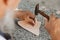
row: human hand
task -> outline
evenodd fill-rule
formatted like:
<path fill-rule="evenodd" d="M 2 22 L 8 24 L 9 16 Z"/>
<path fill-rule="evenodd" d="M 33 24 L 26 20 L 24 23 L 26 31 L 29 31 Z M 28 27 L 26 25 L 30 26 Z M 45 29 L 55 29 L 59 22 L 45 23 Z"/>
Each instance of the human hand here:
<path fill-rule="evenodd" d="M 50 19 L 48 21 L 46 18 L 45 23 L 45 27 L 52 38 L 52 40 L 60 40 L 60 18 L 54 17 L 56 16 L 52 14 L 51 16 L 50 14 Z"/>
<path fill-rule="evenodd" d="M 25 10 L 27 11 L 23 11 L 19 10 L 15 13 L 15 17 L 21 20 L 22 21 L 24 21 L 33 25 L 35 24 L 35 15 L 34 15 L 29 11 Z"/>

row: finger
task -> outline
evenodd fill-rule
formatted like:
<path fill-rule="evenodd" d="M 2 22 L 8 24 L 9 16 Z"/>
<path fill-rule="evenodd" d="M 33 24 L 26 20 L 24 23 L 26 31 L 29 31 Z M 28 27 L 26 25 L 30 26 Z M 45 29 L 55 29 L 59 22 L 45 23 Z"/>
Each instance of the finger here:
<path fill-rule="evenodd" d="M 26 11 L 27 15 L 33 18 L 35 18 L 35 16 L 32 12 L 28 11 Z"/>
<path fill-rule="evenodd" d="M 49 22 L 48 19 L 44 18 L 46 24 L 47 23 Z"/>
<path fill-rule="evenodd" d="M 35 15 L 33 15 L 33 13 L 29 11 L 26 11 L 26 15 L 35 22 Z"/>
<path fill-rule="evenodd" d="M 28 17 L 31 19 L 35 22 L 35 15 L 32 14 Z"/>
<path fill-rule="evenodd" d="M 44 17 L 45 24 L 45 28 L 48 26 L 46 25 L 50 22 L 45 18 Z"/>
<path fill-rule="evenodd" d="M 25 21 L 32 25 L 34 25 L 34 21 L 28 17 L 24 19 L 26 20 Z"/>
<path fill-rule="evenodd" d="M 29 18 L 35 22 L 35 18 L 29 17 Z"/>
<path fill-rule="evenodd" d="M 52 21 L 56 20 L 56 16 L 52 13 L 50 16 L 50 19 L 51 21 L 54 20 Z"/>

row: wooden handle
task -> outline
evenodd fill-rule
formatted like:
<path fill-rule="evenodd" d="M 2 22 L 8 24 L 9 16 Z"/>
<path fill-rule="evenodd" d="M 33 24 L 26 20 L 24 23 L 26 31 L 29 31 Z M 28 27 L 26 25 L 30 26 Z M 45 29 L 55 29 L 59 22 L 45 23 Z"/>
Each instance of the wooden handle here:
<path fill-rule="evenodd" d="M 43 16 L 49 20 L 49 16 L 44 13 L 43 11 L 39 10 L 38 12 Z"/>

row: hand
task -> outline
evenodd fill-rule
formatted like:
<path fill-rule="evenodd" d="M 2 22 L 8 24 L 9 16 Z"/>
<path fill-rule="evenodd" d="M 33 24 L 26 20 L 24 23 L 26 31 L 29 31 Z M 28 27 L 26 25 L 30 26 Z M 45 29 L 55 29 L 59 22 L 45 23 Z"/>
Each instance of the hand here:
<path fill-rule="evenodd" d="M 29 11 L 25 10 L 27 11 L 23 11 L 19 10 L 15 13 L 15 17 L 21 20 L 22 22 L 23 20 L 29 23 L 34 24 L 35 20 L 35 15 L 34 15 Z"/>
<path fill-rule="evenodd" d="M 60 18 L 54 17 L 56 16 L 52 14 L 51 16 L 50 14 L 50 17 L 49 22 L 46 18 L 45 23 L 45 27 L 52 38 L 52 40 L 60 40 Z"/>

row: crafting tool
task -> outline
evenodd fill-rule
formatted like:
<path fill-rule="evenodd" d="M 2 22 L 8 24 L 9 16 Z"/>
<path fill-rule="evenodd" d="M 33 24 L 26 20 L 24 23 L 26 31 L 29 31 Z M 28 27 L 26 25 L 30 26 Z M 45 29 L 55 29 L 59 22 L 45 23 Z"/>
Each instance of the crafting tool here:
<path fill-rule="evenodd" d="M 39 30 L 41 23 L 40 21 L 37 21 L 37 18 L 33 19 L 34 18 L 30 18 L 35 21 L 35 25 L 34 26 L 30 24 L 26 23 L 26 21 L 21 20 L 23 21 L 18 21 L 18 23 L 17 24 L 21 26 L 23 28 L 34 34 L 38 36 L 40 34 Z M 36 9 L 35 8 L 35 10 L 36 10 Z"/>
<path fill-rule="evenodd" d="M 37 4 L 35 8 L 35 15 L 38 15 L 38 12 L 40 14 L 49 20 L 49 16 L 48 15 L 44 13 L 44 11 L 39 10 L 39 4 Z"/>

